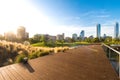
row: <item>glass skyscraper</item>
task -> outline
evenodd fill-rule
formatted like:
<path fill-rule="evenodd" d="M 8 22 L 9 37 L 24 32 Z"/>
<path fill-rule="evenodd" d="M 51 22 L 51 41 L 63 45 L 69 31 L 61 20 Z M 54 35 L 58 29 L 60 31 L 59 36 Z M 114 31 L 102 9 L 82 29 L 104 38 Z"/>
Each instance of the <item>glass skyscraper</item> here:
<path fill-rule="evenodd" d="M 119 24 L 120 23 L 116 22 L 114 30 L 114 38 L 119 38 Z"/>
<path fill-rule="evenodd" d="M 97 38 L 100 39 L 101 35 L 101 25 L 99 24 L 97 24 Z"/>
<path fill-rule="evenodd" d="M 77 34 L 75 33 L 73 34 L 72 35 L 72 39 L 77 40 Z"/>
<path fill-rule="evenodd" d="M 85 31 L 83 29 L 80 34 L 80 37 L 83 41 L 85 36 Z"/>

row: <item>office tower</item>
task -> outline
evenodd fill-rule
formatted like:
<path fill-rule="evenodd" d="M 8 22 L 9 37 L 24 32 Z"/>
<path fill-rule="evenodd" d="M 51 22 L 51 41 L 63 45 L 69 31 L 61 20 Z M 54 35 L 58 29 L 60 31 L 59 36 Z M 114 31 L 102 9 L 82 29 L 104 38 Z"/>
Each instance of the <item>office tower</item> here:
<path fill-rule="evenodd" d="M 99 24 L 97 24 L 97 38 L 100 39 L 101 35 L 101 25 Z"/>
<path fill-rule="evenodd" d="M 77 40 L 77 34 L 75 33 L 73 34 L 72 35 L 72 39 Z"/>
<path fill-rule="evenodd" d="M 114 38 L 118 38 L 119 36 L 119 24 L 120 23 L 116 22 L 114 30 Z"/>
<path fill-rule="evenodd" d="M 4 35 L 5 40 L 12 41 L 14 41 L 16 39 L 16 35 L 12 32 L 5 32 Z"/>
<path fill-rule="evenodd" d="M 103 36 L 104 39 L 107 37 L 105 33 Z"/>
<path fill-rule="evenodd" d="M 27 32 L 26 31 L 25 27 L 21 26 L 17 29 L 17 38 L 20 39 L 24 40 L 29 38 L 29 33 Z"/>
<path fill-rule="evenodd" d="M 56 37 L 57 40 L 64 40 L 64 36 L 65 34 L 63 32 L 62 34 L 58 34 Z"/>
<path fill-rule="evenodd" d="M 85 36 L 85 31 L 83 29 L 80 34 L 80 39 L 83 40 L 84 40 Z"/>

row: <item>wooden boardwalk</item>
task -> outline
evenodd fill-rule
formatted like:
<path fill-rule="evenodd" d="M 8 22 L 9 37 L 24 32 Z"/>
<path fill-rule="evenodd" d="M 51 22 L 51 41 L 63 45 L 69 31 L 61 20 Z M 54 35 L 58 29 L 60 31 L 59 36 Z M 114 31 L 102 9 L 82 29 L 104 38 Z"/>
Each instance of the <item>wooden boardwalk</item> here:
<path fill-rule="evenodd" d="M 101 46 L 99 45 L 94 45 L 90 46 L 85 46 L 70 50 L 69 50 L 64 53 L 60 52 L 61 53 L 46 56 L 31 60 L 30 60 L 28 64 L 22 64 L 22 63 L 10 65 L 3 67 L 0 68 L 0 80 L 119 80 L 118 76 L 117 75 L 113 69 L 113 68 L 105 55 L 105 54 Z"/>

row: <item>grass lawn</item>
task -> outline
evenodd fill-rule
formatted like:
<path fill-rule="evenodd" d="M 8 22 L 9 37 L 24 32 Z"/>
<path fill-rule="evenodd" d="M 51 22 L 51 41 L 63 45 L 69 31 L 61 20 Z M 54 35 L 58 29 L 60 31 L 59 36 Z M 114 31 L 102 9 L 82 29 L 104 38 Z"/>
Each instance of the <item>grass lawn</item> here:
<path fill-rule="evenodd" d="M 37 43 L 31 44 L 31 45 L 36 47 L 39 46 L 44 46 L 44 43 L 39 42 Z"/>
<path fill-rule="evenodd" d="M 50 44 L 46 45 L 43 43 L 39 42 L 37 43 L 31 44 L 32 46 L 39 47 L 55 47 L 66 46 L 71 47 L 81 45 L 87 45 L 91 43 L 86 42 L 80 42 L 68 43 L 62 43 Z"/>

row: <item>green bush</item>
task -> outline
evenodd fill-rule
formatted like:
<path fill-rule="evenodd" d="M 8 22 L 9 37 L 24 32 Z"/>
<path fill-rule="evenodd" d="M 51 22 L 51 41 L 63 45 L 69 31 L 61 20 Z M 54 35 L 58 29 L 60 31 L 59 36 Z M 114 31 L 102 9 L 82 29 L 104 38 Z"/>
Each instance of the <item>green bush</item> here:
<path fill-rule="evenodd" d="M 49 54 L 49 51 L 43 51 L 45 52 L 41 52 L 39 56 L 44 56 Z"/>
<path fill-rule="evenodd" d="M 34 53 L 29 54 L 29 59 L 33 59 L 39 57 L 36 55 L 38 54 L 34 52 Z"/>
<path fill-rule="evenodd" d="M 33 59 L 39 57 L 44 56 L 49 54 L 49 51 L 46 51 L 42 52 L 39 51 L 29 54 L 29 59 Z"/>
<path fill-rule="evenodd" d="M 16 56 L 15 63 L 18 63 L 23 61 L 24 57 L 27 57 L 23 54 L 18 54 L 20 55 Z"/>

